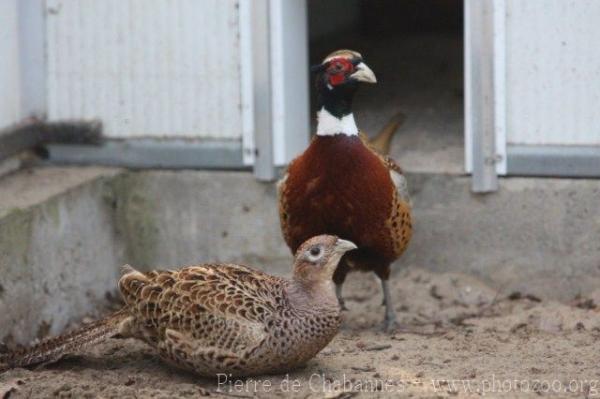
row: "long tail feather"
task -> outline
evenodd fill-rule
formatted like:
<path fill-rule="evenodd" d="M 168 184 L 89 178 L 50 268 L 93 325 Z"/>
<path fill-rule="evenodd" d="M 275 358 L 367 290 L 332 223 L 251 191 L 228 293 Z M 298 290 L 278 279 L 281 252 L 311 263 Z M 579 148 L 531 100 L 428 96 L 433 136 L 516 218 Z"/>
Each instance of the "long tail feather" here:
<path fill-rule="evenodd" d="M 16 350 L 0 355 L 0 372 L 13 368 L 20 367 L 25 367 L 38 364 L 53 362 L 59 359 L 64 355 L 76 352 L 82 349 L 99 343 L 117 334 L 119 328 L 119 324 L 127 315 L 124 310 L 121 310 L 105 318 L 85 325 L 77 330 L 52 338 L 47 339 L 31 347 Z"/>
<path fill-rule="evenodd" d="M 389 153 L 391 140 L 393 136 L 397 130 L 404 122 L 407 116 L 401 112 L 396 113 L 376 136 L 369 140 L 370 146 L 383 155 L 388 155 Z"/>

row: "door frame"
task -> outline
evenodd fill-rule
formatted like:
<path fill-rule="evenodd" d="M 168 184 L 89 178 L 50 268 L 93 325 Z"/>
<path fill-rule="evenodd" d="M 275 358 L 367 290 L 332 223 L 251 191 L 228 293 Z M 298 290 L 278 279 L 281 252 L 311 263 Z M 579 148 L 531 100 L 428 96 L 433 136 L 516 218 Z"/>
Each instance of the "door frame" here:
<path fill-rule="evenodd" d="M 249 165 L 254 165 L 254 174 L 260 180 L 274 180 L 277 176 L 277 168 L 288 163 L 307 147 L 309 136 L 309 100 L 308 21 L 306 0 L 287 1 L 283 0 L 240 0 L 240 19 L 241 33 L 247 37 L 241 42 L 242 96 L 245 102 L 242 108 L 244 125 L 243 134 L 244 162 Z"/>
<path fill-rule="evenodd" d="M 477 192 L 488 192 L 498 190 L 498 175 L 505 175 L 507 170 L 506 141 L 506 46 L 505 38 L 506 22 L 506 0 L 483 1 L 479 0 L 465 0 L 464 7 L 464 74 L 465 96 L 464 116 L 465 122 L 465 170 L 472 175 L 472 191 Z"/>

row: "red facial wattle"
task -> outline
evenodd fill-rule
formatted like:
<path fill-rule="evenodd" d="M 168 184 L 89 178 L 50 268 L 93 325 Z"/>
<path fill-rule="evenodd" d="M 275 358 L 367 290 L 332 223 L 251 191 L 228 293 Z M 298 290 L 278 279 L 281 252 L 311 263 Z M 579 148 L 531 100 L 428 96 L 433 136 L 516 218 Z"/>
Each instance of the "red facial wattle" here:
<path fill-rule="evenodd" d="M 341 84 L 345 82 L 347 78 L 354 70 L 354 66 L 351 61 L 345 58 L 335 58 L 329 61 L 329 65 L 327 69 L 328 81 L 331 86 L 336 86 Z"/>
<path fill-rule="evenodd" d="M 346 78 L 344 74 L 337 74 L 333 75 L 330 75 L 329 79 L 329 83 L 333 86 L 336 86 L 343 83 L 344 82 Z"/>

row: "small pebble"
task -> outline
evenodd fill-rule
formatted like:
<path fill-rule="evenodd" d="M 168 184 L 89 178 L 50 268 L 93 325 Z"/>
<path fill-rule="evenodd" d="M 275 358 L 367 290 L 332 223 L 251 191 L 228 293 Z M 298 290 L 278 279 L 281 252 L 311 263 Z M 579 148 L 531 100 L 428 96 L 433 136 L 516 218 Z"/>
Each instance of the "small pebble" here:
<path fill-rule="evenodd" d="M 376 351 L 388 349 L 392 347 L 391 344 L 383 344 L 379 345 L 376 345 L 366 346 L 362 348 L 363 350 L 368 351 Z"/>
<path fill-rule="evenodd" d="M 366 372 L 370 372 L 375 370 L 375 368 L 370 366 L 352 366 L 351 369 L 355 371 Z"/>
<path fill-rule="evenodd" d="M 530 370 L 531 373 L 535 374 L 539 374 L 543 371 L 541 369 L 534 367 L 533 366 Z"/>
<path fill-rule="evenodd" d="M 333 355 L 339 353 L 339 350 L 331 348 L 326 348 L 320 352 L 321 355 L 328 356 Z"/>

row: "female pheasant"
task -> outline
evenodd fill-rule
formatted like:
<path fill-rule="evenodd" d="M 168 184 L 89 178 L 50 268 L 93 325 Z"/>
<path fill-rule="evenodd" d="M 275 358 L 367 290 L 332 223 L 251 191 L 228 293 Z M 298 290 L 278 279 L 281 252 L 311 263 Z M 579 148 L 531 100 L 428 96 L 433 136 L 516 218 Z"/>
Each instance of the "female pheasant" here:
<path fill-rule="evenodd" d="M 334 234 L 354 242 L 359 248 L 347 253 L 342 259 L 333 277 L 338 297 L 343 307 L 341 288 L 350 267 L 365 271 L 373 271 L 381 279 L 386 310 L 384 324 L 388 330 L 394 327 L 396 318 L 389 287 L 390 264 L 402 254 L 406 248 L 412 234 L 411 213 L 405 179 L 400 168 L 393 160 L 374 151 L 357 128 L 352 111 L 352 101 L 359 82 L 376 83 L 375 75 L 363 61 L 359 53 L 349 50 L 341 50 L 328 55 L 316 69 L 316 85 L 318 94 L 317 131 L 308 148 L 290 164 L 286 174 L 278 185 L 280 222 L 285 240 L 292 251 L 296 250 L 304 240 L 317 234 Z"/>
<path fill-rule="evenodd" d="M 337 332 L 340 324 L 340 310 L 331 279 L 340 259 L 346 251 L 356 248 L 353 243 L 333 236 L 321 235 L 310 239 L 300 246 L 296 254 L 292 279 L 278 278 L 244 266 L 232 264 L 208 264 L 186 267 L 177 271 L 157 271 L 142 273 L 129 267 L 119 281 L 119 288 L 126 305 L 123 309 L 107 318 L 85 326 L 79 330 L 41 343 L 34 347 L 0 356 L 0 370 L 54 361 L 64 355 L 94 344 L 116 335 L 141 339 L 154 348 L 165 361 L 203 376 L 214 376 L 219 373 L 243 376 L 286 371 L 305 363 L 327 345 Z"/>

